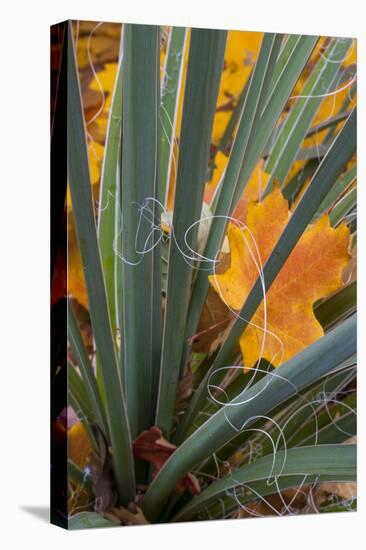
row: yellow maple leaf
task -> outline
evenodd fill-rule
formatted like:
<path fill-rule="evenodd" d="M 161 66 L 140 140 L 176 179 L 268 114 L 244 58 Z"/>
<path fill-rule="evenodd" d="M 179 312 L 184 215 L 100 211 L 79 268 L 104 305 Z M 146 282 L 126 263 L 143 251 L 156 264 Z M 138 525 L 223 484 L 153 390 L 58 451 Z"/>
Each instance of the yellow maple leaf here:
<path fill-rule="evenodd" d="M 87 309 L 89 308 L 83 268 L 78 245 L 74 221 L 69 215 L 68 226 L 68 268 L 67 289 L 68 295 L 76 300 Z"/>
<path fill-rule="evenodd" d="M 99 98 L 96 112 L 90 117 L 86 121 L 88 131 L 95 140 L 104 142 L 105 140 L 110 112 L 118 65 L 117 63 L 106 63 L 104 69 L 98 72 L 96 77 L 94 77 L 89 86 L 90 89 L 99 94 Z"/>
<path fill-rule="evenodd" d="M 244 213 L 246 216 L 246 206 L 249 201 L 257 200 L 266 187 L 269 179 L 270 175 L 264 171 L 264 162 L 262 158 L 254 168 L 246 185 L 238 206 L 235 212 L 235 217 L 239 217 L 240 219 L 244 219 Z M 212 179 L 206 184 L 205 191 L 205 200 L 208 204 L 212 199 L 216 189 L 223 177 L 229 160 L 227 156 L 220 151 L 215 155 L 215 162 Z"/>
<path fill-rule="evenodd" d="M 104 147 L 99 143 L 91 140 L 88 144 L 88 153 L 89 167 L 91 183 L 93 186 L 99 183 L 101 175 L 101 171 L 104 154 Z M 71 196 L 69 186 L 67 186 L 66 205 L 68 211 L 72 210 Z"/>
<path fill-rule="evenodd" d="M 68 458 L 73 462 L 79 466 L 80 468 L 84 468 L 88 461 L 93 450 L 91 442 L 81 422 L 76 422 L 73 426 L 69 428 L 67 433 L 68 451 Z"/>
<path fill-rule="evenodd" d="M 323 215 L 305 231 L 266 294 L 266 333 L 263 330 L 265 314 L 263 302 L 257 310 L 251 322 L 241 336 L 240 343 L 245 368 L 251 368 L 261 356 L 277 367 L 301 351 L 321 337 L 324 333 L 313 312 L 313 305 L 315 301 L 330 294 L 342 286 L 342 272 L 349 260 L 348 248 L 350 236 L 349 228 L 342 223 L 335 229 L 331 227 L 327 215 Z M 229 307 L 238 311 L 243 305 L 258 276 L 258 270 L 251 255 L 259 256 L 263 267 L 285 227 L 291 214 L 278 186 L 260 203 L 252 202 L 247 209 L 246 226 L 244 230 L 233 224 L 229 224 L 228 233 L 231 255 L 231 266 L 222 274 L 209 276 L 210 283 Z M 258 250 L 258 255 L 255 250 L 255 244 Z"/>
<path fill-rule="evenodd" d="M 224 132 L 238 98 L 250 74 L 257 57 L 263 33 L 259 32 L 233 31 L 229 31 L 228 35 L 225 53 L 225 61 L 219 91 L 213 129 L 212 142 L 218 144 Z"/>

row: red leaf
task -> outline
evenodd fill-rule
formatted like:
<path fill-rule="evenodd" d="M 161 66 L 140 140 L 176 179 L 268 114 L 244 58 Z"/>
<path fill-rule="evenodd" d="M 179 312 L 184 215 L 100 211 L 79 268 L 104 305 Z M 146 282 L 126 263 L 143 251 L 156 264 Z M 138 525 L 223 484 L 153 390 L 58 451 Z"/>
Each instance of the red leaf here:
<path fill-rule="evenodd" d="M 148 430 L 141 433 L 133 443 L 133 451 L 136 458 L 153 464 L 157 468 L 153 475 L 155 476 L 172 454 L 173 454 L 177 447 L 166 440 L 163 436 L 160 428 L 153 426 Z M 198 480 L 192 473 L 188 473 L 178 484 L 176 488 L 178 492 L 183 492 L 186 488 L 194 495 L 200 493 L 200 485 Z"/>

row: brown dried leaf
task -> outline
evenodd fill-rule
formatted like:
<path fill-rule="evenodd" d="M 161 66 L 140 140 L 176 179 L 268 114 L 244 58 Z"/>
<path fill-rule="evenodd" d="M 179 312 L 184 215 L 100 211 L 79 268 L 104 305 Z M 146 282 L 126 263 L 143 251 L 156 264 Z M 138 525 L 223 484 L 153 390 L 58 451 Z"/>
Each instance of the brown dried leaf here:
<path fill-rule="evenodd" d="M 157 468 L 152 477 L 154 477 L 177 448 L 176 446 L 167 441 L 163 436 L 161 430 L 156 425 L 141 433 L 133 443 L 133 451 L 136 458 L 153 464 Z M 192 473 L 188 473 L 178 484 L 176 488 L 177 492 L 183 492 L 186 488 L 194 495 L 200 493 L 200 485 L 198 480 Z"/>

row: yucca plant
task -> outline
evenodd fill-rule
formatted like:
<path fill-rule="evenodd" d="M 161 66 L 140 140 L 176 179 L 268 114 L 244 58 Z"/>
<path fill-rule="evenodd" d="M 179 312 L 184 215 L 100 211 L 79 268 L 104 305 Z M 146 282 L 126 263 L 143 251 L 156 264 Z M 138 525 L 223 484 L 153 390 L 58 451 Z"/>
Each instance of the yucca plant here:
<path fill-rule="evenodd" d="M 356 447 L 350 438 L 356 434 L 355 400 L 356 354 L 355 284 L 354 279 L 309 305 L 297 304 L 297 311 L 314 312 L 323 330 L 296 354 L 268 357 L 264 351 L 273 336 L 267 325 L 267 297 L 308 229 L 330 212 L 331 236 L 340 227 L 354 249 L 356 232 L 356 195 L 355 186 L 356 116 L 353 80 L 343 62 L 353 42 L 349 39 L 326 39 L 318 56 L 313 59 L 320 37 L 264 34 L 255 66 L 236 104 L 218 147 L 212 148 L 211 139 L 228 32 L 220 30 L 170 28 L 166 56 L 160 84 L 160 28 L 155 26 L 123 24 L 119 64 L 110 111 L 97 212 L 91 188 L 86 133 L 71 22 L 67 28 L 68 104 L 68 178 L 74 220 L 86 284 L 95 355 L 85 345 L 71 297 L 68 306 L 69 361 L 68 366 L 68 400 L 83 425 L 94 451 L 84 468 L 69 460 L 68 472 L 71 492 L 86 496 L 68 518 L 70 527 L 169 522 L 244 516 L 262 502 L 278 515 L 294 513 L 296 498 L 305 498 L 304 511 L 354 509 L 354 503 L 339 498 L 310 504 L 317 488 L 331 482 L 344 483 L 356 480 Z M 235 222 L 236 211 L 258 162 L 265 162 L 266 184 L 253 208 L 276 196 L 292 209 L 264 260 L 249 236 L 250 222 Z M 230 303 L 231 283 L 221 286 L 225 272 L 222 263 L 229 234 L 232 266 L 235 253 L 231 236 L 238 230 L 255 266 L 255 275 L 238 307 Z M 211 351 L 197 354 L 192 348 L 207 301 L 219 292 L 228 314 L 209 346 Z M 204 201 L 205 186 L 216 150 L 226 153 L 229 163 L 209 204 Z M 325 98 L 346 85 L 350 93 L 341 109 L 319 124 L 312 123 Z M 272 234 L 282 214 L 275 209 L 266 209 L 258 235 Z M 260 350 L 252 365 L 246 336 L 254 325 L 262 335 Z M 294 312 L 284 298 L 280 315 L 291 318 Z M 332 266 L 324 250 L 322 279 Z M 177 146 L 179 100 L 183 97 L 183 111 Z M 306 139 L 319 135 L 319 147 L 308 147 Z M 319 253 L 316 246 L 302 261 L 307 264 Z M 288 178 L 298 160 L 306 161 L 303 167 Z M 168 204 L 169 188 L 174 190 L 173 207 Z M 265 321 L 257 321 L 261 307 Z M 189 60 L 182 79 L 185 55 Z M 320 229 L 313 242 L 323 239 Z M 300 284 L 302 264 L 298 262 Z"/>

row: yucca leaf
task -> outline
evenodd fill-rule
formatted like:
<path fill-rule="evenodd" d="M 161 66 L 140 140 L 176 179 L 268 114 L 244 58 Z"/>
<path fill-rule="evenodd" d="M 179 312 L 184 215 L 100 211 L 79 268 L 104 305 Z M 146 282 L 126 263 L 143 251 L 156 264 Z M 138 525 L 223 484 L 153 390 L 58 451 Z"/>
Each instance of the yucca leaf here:
<path fill-rule="evenodd" d="M 68 171 L 72 204 L 77 236 L 87 289 L 92 328 L 103 377 L 103 383 L 107 397 L 107 419 L 113 452 L 112 459 L 120 503 L 128 504 L 135 496 L 133 464 L 130 435 L 125 404 L 119 374 L 113 335 L 110 321 L 108 304 L 98 242 L 90 179 L 86 141 L 85 125 L 81 101 L 80 89 L 76 65 L 71 23 L 69 23 L 68 32 Z"/>
<path fill-rule="evenodd" d="M 317 36 L 299 36 L 294 47 L 277 79 L 275 73 L 273 84 L 269 96 L 265 105 L 259 122 L 250 145 L 247 162 L 243 169 L 241 176 L 241 185 L 237 186 L 230 210 L 232 212 L 241 196 L 248 180 L 261 156 L 270 137 L 277 121 L 285 106 L 294 87 L 318 40 Z"/>
<path fill-rule="evenodd" d="M 260 90 L 257 108 L 256 107 L 253 123 L 253 127 L 255 127 L 256 123 L 260 118 L 269 96 L 273 89 L 273 87 L 278 80 L 276 72 L 279 64 L 283 61 L 279 54 L 283 40 L 283 35 L 278 33 L 278 34 L 271 35 L 271 33 L 265 33 L 262 44 L 264 46 L 267 37 L 270 39 L 271 45 L 267 62 L 267 66 L 264 74 L 264 78 Z M 256 67 L 255 65 L 252 77 L 250 85 L 251 89 L 253 85 L 252 81 L 255 77 Z M 259 54 L 261 55 L 262 46 Z M 246 102 L 249 101 L 246 97 Z"/>
<path fill-rule="evenodd" d="M 258 103 L 258 94 L 261 88 L 269 59 L 267 49 L 271 34 L 265 38 L 263 56 L 259 55 L 255 69 L 256 77 L 248 89 L 248 96 L 251 88 L 251 101 L 246 100 L 237 134 L 227 168 L 215 211 L 215 217 L 213 221 L 204 252 L 204 257 L 214 259 L 220 248 L 225 232 L 227 221 L 242 194 L 252 172 L 259 159 L 294 86 L 302 71 L 317 41 L 317 37 L 310 37 L 298 36 L 281 70 L 272 77 L 272 85 L 263 111 L 258 121 L 258 113 L 256 117 L 257 123 L 251 127 Z M 205 269 L 198 271 L 194 286 L 187 320 L 185 340 L 187 341 L 195 332 L 206 297 L 209 285 L 208 278 L 210 272 L 205 265 Z M 247 133 L 250 126 L 251 132 L 249 142 Z M 187 350 L 183 358 L 187 356 Z"/>
<path fill-rule="evenodd" d="M 76 369 L 69 360 L 67 366 L 68 388 L 74 397 L 74 402 L 78 403 L 78 408 L 81 413 L 83 418 L 87 419 L 89 423 L 95 422 L 95 418 L 92 406 L 87 392 L 86 387 L 81 377 L 78 373 Z"/>
<path fill-rule="evenodd" d="M 321 132 L 326 129 L 335 127 L 341 122 L 347 119 L 350 114 L 346 111 L 341 111 L 341 112 L 311 127 L 306 134 L 307 138 Z"/>
<path fill-rule="evenodd" d="M 286 401 L 281 403 L 271 411 L 271 417 L 276 422 L 269 422 L 267 418 L 260 418 L 251 424 L 251 431 L 240 433 L 232 440 L 215 454 L 216 458 L 221 462 L 226 461 L 234 454 L 241 449 L 243 456 L 243 461 L 249 458 L 244 452 L 246 446 L 251 450 L 250 441 L 255 439 L 255 444 L 260 447 L 262 456 L 269 454 L 274 450 L 268 435 L 277 441 L 280 448 L 284 442 L 279 431 L 278 426 L 284 427 L 290 418 L 295 419 L 297 428 L 302 426 L 309 418 L 314 416 L 324 401 L 325 396 L 335 395 L 354 379 L 356 374 L 355 358 L 352 357 L 345 362 L 337 366 L 336 371 L 320 381 L 316 381 L 313 385 L 299 392 Z M 211 458 L 199 465 L 199 470 L 213 475 L 217 470 L 217 462 Z M 313 444 L 314 440 L 308 443 Z M 242 387 L 246 387 L 247 382 Z M 235 395 L 239 394 L 238 390 Z"/>
<path fill-rule="evenodd" d="M 349 111 L 349 108 L 355 96 L 357 90 L 356 73 L 356 65 L 351 65 L 344 70 L 344 73 L 350 69 L 352 70 L 351 75 L 346 75 L 346 78 L 352 76 L 352 83 L 348 87 L 348 92 L 339 110 L 339 112 Z M 329 131 L 325 137 L 323 142 L 330 142 L 334 140 L 337 130 L 337 126 L 333 126 Z"/>
<path fill-rule="evenodd" d="M 116 337 L 116 331 L 120 328 L 118 319 L 120 298 L 118 290 L 119 283 L 117 277 L 117 265 L 119 261 L 115 248 L 120 230 L 120 213 L 119 180 L 120 176 L 118 166 L 120 160 L 122 104 L 121 100 L 122 92 L 122 56 L 120 56 L 113 93 L 111 108 L 108 120 L 108 125 L 105 144 L 105 149 L 102 167 L 99 197 L 98 220 L 98 237 L 105 280 L 112 330 Z"/>
<path fill-rule="evenodd" d="M 337 178 L 354 153 L 356 145 L 356 110 L 353 110 L 344 126 L 333 143 L 313 177 L 308 187 L 273 250 L 263 269 L 263 278 L 265 282 L 265 288 L 267 292 L 291 252 Z M 177 431 L 176 441 L 180 442 L 194 418 L 201 408 L 206 398 L 207 392 L 206 388 L 208 380 L 213 372 L 220 367 L 232 364 L 234 350 L 240 337 L 263 299 L 262 280 L 259 276 L 239 314 L 234 322 L 212 365 L 196 391 Z"/>
<path fill-rule="evenodd" d="M 316 430 L 323 424 L 319 420 L 325 408 L 328 413 L 333 406 L 333 400 L 337 398 L 349 385 L 355 381 L 356 375 L 356 353 L 338 366 L 337 364 L 336 372 L 330 375 L 319 383 L 314 384 L 313 387 L 299 395 L 285 412 L 280 422 L 281 426 L 285 433 L 286 445 L 293 446 L 293 439 L 299 431 L 309 424 L 313 425 L 312 430 L 308 432 L 315 434 Z M 284 446 L 284 439 L 279 439 L 279 447 Z M 312 440 L 312 445 L 319 442 Z M 328 422 L 331 417 L 328 416 Z"/>
<path fill-rule="evenodd" d="M 290 435 L 290 437 L 287 441 L 289 447 L 309 445 L 314 443 L 315 438 L 317 444 L 342 443 L 356 434 L 357 419 L 356 406 L 356 395 L 353 393 L 342 401 L 333 405 L 331 398 L 327 404 L 325 412 L 322 412 L 317 419 L 316 424 L 314 418 L 310 418 L 311 421 L 305 424 L 301 429 Z"/>
<path fill-rule="evenodd" d="M 158 150 L 159 146 L 158 113 L 160 99 L 159 84 L 159 27 L 125 24 L 123 39 L 123 114 L 121 198 L 122 202 L 122 278 L 123 284 L 121 322 L 122 327 L 121 350 L 121 362 L 131 434 L 133 438 L 154 423 L 156 389 L 158 381 L 160 357 L 161 331 L 158 313 L 161 309 L 160 252 L 159 242 L 160 234 L 160 211 L 157 207 L 158 191 Z"/>
<path fill-rule="evenodd" d="M 93 489 L 91 479 L 79 466 L 72 461 L 73 460 L 68 459 L 68 476 L 75 484 L 80 486 L 84 490 L 91 496 L 93 495 Z"/>
<path fill-rule="evenodd" d="M 316 159 L 320 162 L 321 158 L 325 155 L 328 149 L 328 144 L 322 144 L 312 147 L 304 147 L 299 149 L 294 160 L 299 160 L 306 161 Z M 273 187 L 272 185 L 271 188 L 268 188 L 267 192 L 262 194 L 264 195 L 268 194 L 268 193 Z"/>
<path fill-rule="evenodd" d="M 260 48 L 259 55 L 248 86 L 238 128 L 215 209 L 215 216 L 212 222 L 205 249 L 204 256 L 214 260 L 227 223 L 226 215 L 228 215 L 233 196 L 237 187 L 241 181 L 241 173 L 245 165 L 251 137 L 255 129 L 268 94 L 269 83 L 271 82 L 280 44 L 279 35 L 265 34 Z M 184 366 L 189 352 L 189 340 L 197 325 L 205 299 L 208 288 L 208 269 L 204 264 L 198 272 L 193 289 L 188 314 L 185 338 L 185 347 L 181 362 L 181 370 Z"/>
<path fill-rule="evenodd" d="M 257 383 L 237 396 L 230 405 L 221 409 L 181 444 L 159 472 L 152 482 L 144 498 L 143 507 L 146 516 L 151 519 L 156 518 L 170 493 L 183 476 L 196 465 L 234 438 L 237 433 L 248 427 L 260 416 L 267 415 L 278 405 L 336 368 L 338 364 L 354 354 L 356 349 L 356 316 L 354 315 L 342 323 L 337 327 L 282 366 L 274 373 L 269 373 Z"/>
<path fill-rule="evenodd" d="M 335 227 L 341 223 L 344 220 L 348 221 L 347 216 L 355 209 L 357 202 L 357 191 L 356 187 L 354 187 L 348 192 L 339 200 L 330 213 L 330 220 L 333 227 Z M 356 212 L 353 216 L 352 214 L 351 217 L 356 217 Z"/>
<path fill-rule="evenodd" d="M 317 304 L 314 308 L 314 312 L 318 320 L 326 330 L 328 329 L 341 319 L 354 313 L 356 309 L 357 297 L 357 286 L 356 282 L 352 282 L 333 295 Z"/>
<path fill-rule="evenodd" d="M 303 188 L 305 182 L 313 176 L 319 164 L 319 159 L 310 159 L 305 163 L 304 167 L 299 170 L 288 182 L 282 189 L 283 196 L 289 201 L 289 206 L 293 206 L 292 205 Z"/>
<path fill-rule="evenodd" d="M 326 93 L 332 88 L 342 63 L 353 40 L 339 38 L 332 41 L 313 69 L 299 96 L 281 128 L 277 137 L 276 142 L 266 163 L 265 169 L 271 176 L 266 186 L 265 195 L 272 189 L 275 178 L 282 184 L 288 172 L 300 149 L 301 145 L 322 102 Z"/>
<path fill-rule="evenodd" d="M 299 43 L 300 35 L 293 34 L 289 35 L 285 35 L 285 36 L 282 42 L 281 48 L 276 65 L 274 70 L 273 77 L 273 82 L 276 83 L 284 70 L 289 60 L 293 54 L 295 48 Z"/>
<path fill-rule="evenodd" d="M 184 99 L 183 113 L 173 219 L 173 232 L 170 244 L 167 292 L 165 313 L 162 358 L 156 423 L 168 438 L 171 429 L 183 346 L 184 328 L 193 270 L 190 259 L 183 258 L 182 254 L 192 255 L 187 248 L 196 249 L 198 226 L 191 227 L 200 217 L 209 156 L 212 128 L 224 57 L 227 31 L 192 29 L 191 34 L 186 87 Z"/>
<path fill-rule="evenodd" d="M 90 410 L 84 408 L 84 404 L 79 400 L 79 396 L 74 393 L 74 389 L 71 385 L 70 381 L 68 381 L 67 398 L 68 405 L 71 406 L 83 427 L 94 449 L 98 450 L 98 443 L 95 434 L 94 430 L 91 423 L 92 419 L 92 415 L 90 415 Z"/>
<path fill-rule="evenodd" d="M 235 129 L 240 119 L 243 107 L 246 99 L 246 95 L 250 85 L 252 75 L 250 75 L 240 95 L 237 103 L 229 120 L 219 144 L 219 150 L 226 151 L 229 146 L 231 140 Z M 294 48 L 298 41 L 299 37 L 298 35 L 288 35 L 283 39 L 283 35 L 277 35 L 279 42 L 282 42 L 280 51 L 275 64 L 273 67 L 272 73 L 271 84 L 275 84 L 293 52 Z"/>
<path fill-rule="evenodd" d="M 318 210 L 316 215 L 319 216 L 324 212 L 331 208 L 335 202 L 340 195 L 355 181 L 357 174 L 356 169 L 356 165 L 340 176 L 325 198 L 322 202 Z"/>
<path fill-rule="evenodd" d="M 95 421 L 104 434 L 109 440 L 109 433 L 105 414 L 96 380 L 93 369 L 83 342 L 77 322 L 73 312 L 71 303 L 69 301 L 68 308 L 68 314 L 67 318 L 68 332 L 71 347 L 81 374 L 92 410 Z"/>
<path fill-rule="evenodd" d="M 333 117 L 321 122 L 318 124 L 311 127 L 307 132 L 305 137 L 307 138 L 312 136 L 325 130 L 325 129 L 332 128 L 348 118 L 350 112 L 341 112 Z M 268 144 L 265 148 L 263 152 L 263 157 L 267 158 L 270 154 L 275 142 L 277 137 L 282 129 L 282 128 L 286 122 L 286 118 L 282 123 L 279 123 L 272 133 L 268 141 Z M 303 157 L 301 151 L 297 153 L 296 159 Z M 329 145 L 328 141 L 324 139 L 324 144 Z M 318 147 L 323 144 L 317 144 Z M 304 149 L 310 149 L 309 147 Z"/>
<path fill-rule="evenodd" d="M 340 408 L 340 404 L 334 404 L 335 399 L 341 399 L 345 388 L 355 380 L 356 372 L 356 365 L 352 357 L 341 365 L 337 366 L 336 373 L 323 380 L 308 391 L 304 392 L 295 399 L 285 411 L 284 415 L 277 421 L 282 430 L 280 434 L 278 427 L 274 424 L 268 431 L 275 441 L 278 449 L 286 447 L 300 446 L 296 442 L 302 441 L 300 433 L 305 433 L 309 438 L 308 444 L 319 444 L 323 442 L 319 438 L 319 430 L 331 422 L 336 429 L 341 414 L 335 416 L 334 411 Z M 258 436 L 258 440 L 262 443 L 262 454 L 264 455 L 272 452 L 273 448 L 269 438 Z M 337 439 L 334 443 L 342 442 L 349 437 L 343 434 L 343 438 Z"/>
<path fill-rule="evenodd" d="M 162 80 L 160 113 L 161 133 L 160 160 L 160 195 L 165 205 L 167 204 L 166 197 L 168 191 L 172 164 L 175 158 L 174 145 L 179 98 L 180 94 L 184 55 L 187 38 L 187 29 L 183 27 L 172 27 L 169 37 Z"/>
<path fill-rule="evenodd" d="M 221 497 L 217 503 L 213 503 L 203 512 L 198 515 L 199 519 L 217 519 L 230 518 L 236 512 L 242 508 L 243 510 L 256 515 L 255 509 L 257 508 L 250 503 L 262 502 L 272 508 L 273 514 L 281 516 L 286 511 L 286 499 L 281 509 L 276 511 L 276 507 L 272 507 L 270 499 L 265 498 L 271 495 L 278 496 L 279 492 L 289 489 L 293 489 L 300 494 L 303 489 L 305 491 L 309 487 L 310 492 L 316 483 L 329 483 L 337 481 L 332 475 L 328 476 L 324 475 L 308 475 L 304 483 L 305 476 L 281 476 L 277 482 L 276 487 L 268 484 L 266 480 L 254 482 L 239 488 L 229 491 L 229 496 Z M 349 476 L 343 476 L 342 483 L 345 483 L 354 481 L 354 475 Z M 322 512 L 322 506 L 319 510 L 314 508 L 314 512 Z M 291 512 L 292 508 L 290 505 L 289 509 Z"/>
<path fill-rule="evenodd" d="M 235 470 L 232 475 L 213 483 L 198 496 L 194 498 L 174 517 L 172 521 L 186 521 L 192 519 L 202 510 L 225 495 L 229 491 L 242 485 L 247 487 L 248 491 L 244 499 L 239 499 L 242 504 L 256 499 L 256 493 L 262 496 L 267 494 L 276 493 L 277 489 L 273 479 L 290 476 L 294 476 L 293 483 L 289 480 L 290 484 L 286 487 L 295 487 L 300 484 L 298 480 L 309 483 L 323 476 L 328 481 L 347 481 L 356 479 L 356 445 L 319 445 L 317 446 L 301 447 L 278 452 L 274 455 L 269 455 Z M 251 486 L 256 492 L 251 491 Z"/>

